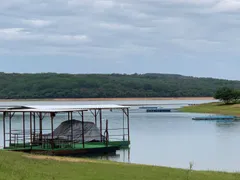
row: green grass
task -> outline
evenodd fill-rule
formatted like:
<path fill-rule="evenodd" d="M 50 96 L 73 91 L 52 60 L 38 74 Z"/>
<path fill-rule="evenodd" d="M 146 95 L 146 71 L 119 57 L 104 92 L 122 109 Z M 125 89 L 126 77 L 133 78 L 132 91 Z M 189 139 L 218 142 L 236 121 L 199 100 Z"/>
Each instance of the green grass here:
<path fill-rule="evenodd" d="M 17 180 L 43 180 L 41 179 L 50 180 L 76 180 L 82 179 L 91 180 L 159 180 L 233 180 L 240 179 L 240 174 L 236 173 L 215 172 L 205 171 L 191 171 L 188 176 L 188 170 L 161 167 L 118 163 L 108 161 L 92 160 L 89 162 L 85 161 L 81 162 L 74 162 L 54 160 L 42 159 L 37 159 L 24 157 L 23 153 L 10 152 L 4 151 L 0 151 L 0 179 Z"/>
<path fill-rule="evenodd" d="M 205 103 L 207 104 L 203 104 L 197 105 L 184 107 L 180 109 L 180 111 L 185 112 L 203 113 L 221 114 L 226 115 L 231 115 L 240 116 L 240 105 L 238 104 L 233 104 L 227 105 L 220 103 Z"/>

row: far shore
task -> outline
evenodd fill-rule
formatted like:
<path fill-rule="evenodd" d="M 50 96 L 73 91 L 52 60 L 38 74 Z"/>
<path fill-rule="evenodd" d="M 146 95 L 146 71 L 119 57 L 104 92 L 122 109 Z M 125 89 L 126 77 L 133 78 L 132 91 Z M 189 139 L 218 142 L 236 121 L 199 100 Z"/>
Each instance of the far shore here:
<path fill-rule="evenodd" d="M 61 98 L 43 99 L 45 98 L 39 99 L 0 99 L 0 102 L 19 101 L 136 101 L 153 100 L 189 100 L 216 100 L 212 97 L 146 97 L 148 98 L 142 97 L 144 98 Z"/>

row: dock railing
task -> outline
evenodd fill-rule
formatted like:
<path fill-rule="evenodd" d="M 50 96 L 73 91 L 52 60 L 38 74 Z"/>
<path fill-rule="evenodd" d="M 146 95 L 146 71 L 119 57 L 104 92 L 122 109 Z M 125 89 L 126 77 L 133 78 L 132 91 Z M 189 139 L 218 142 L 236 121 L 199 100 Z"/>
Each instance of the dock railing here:
<path fill-rule="evenodd" d="M 59 137 L 59 138 L 54 137 L 52 141 L 51 134 L 51 129 L 42 129 L 42 136 L 39 129 L 35 129 L 35 131 L 31 133 L 30 129 L 26 129 L 25 131 L 19 130 L 11 130 L 11 135 L 9 132 L 5 133 L 6 137 L 5 141 L 6 143 L 6 147 L 4 148 L 16 149 L 21 148 L 28 149 L 37 146 L 42 148 L 43 149 L 48 149 L 55 148 L 53 149 L 70 148 L 76 148 L 76 144 L 80 144 L 83 142 L 79 141 L 75 141 L 70 134 L 69 136 L 63 138 Z M 85 141 L 85 143 L 89 144 L 96 142 L 100 139 L 101 139 L 100 143 L 101 142 L 108 146 L 109 142 L 122 141 L 128 141 L 128 139 L 127 128 L 107 128 L 103 129 L 101 135 L 91 136 L 84 135 L 85 139 L 91 138 L 94 139 L 98 139 L 98 140 L 97 141 L 89 142 Z M 88 132 L 87 131 L 86 129 L 84 133 Z M 99 137 L 102 136 L 102 138 Z"/>

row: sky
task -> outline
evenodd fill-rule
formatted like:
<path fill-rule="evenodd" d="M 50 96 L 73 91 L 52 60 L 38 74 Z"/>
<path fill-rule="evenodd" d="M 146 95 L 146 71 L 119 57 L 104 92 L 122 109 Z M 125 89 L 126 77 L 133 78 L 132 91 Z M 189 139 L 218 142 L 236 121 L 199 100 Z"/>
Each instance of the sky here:
<path fill-rule="evenodd" d="M 73 73 L 159 73 L 178 74 L 201 77 L 211 77 L 236 80 L 240 80 L 240 0 L 1 0 L 0 9 L 0 72 L 7 72 L 33 73 L 44 72 Z"/>

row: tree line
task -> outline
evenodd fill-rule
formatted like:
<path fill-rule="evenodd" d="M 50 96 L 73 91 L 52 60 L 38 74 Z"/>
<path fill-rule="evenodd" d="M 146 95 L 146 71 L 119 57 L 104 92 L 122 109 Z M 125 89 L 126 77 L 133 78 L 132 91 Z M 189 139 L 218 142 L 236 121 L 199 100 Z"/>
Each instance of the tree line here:
<path fill-rule="evenodd" d="M 91 74 L 69 74 L 47 73 L 28 74 L 12 73 L 0 73 L 0 99 L 9 99 L 54 98 L 104 98 L 127 97 L 213 97 L 216 91 L 223 86 L 230 88 L 240 89 L 240 81 L 233 81 L 209 78 L 200 78 L 169 74 Z"/>

